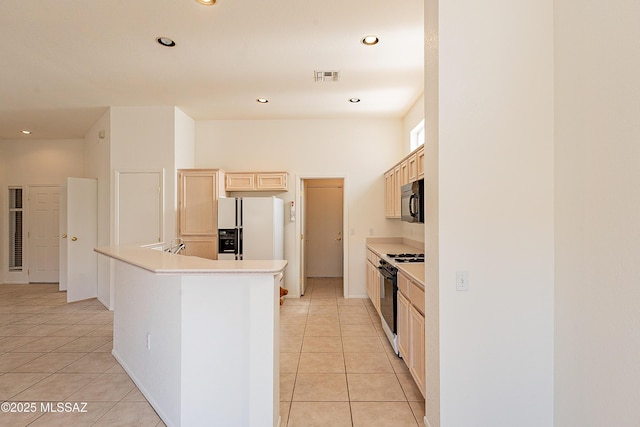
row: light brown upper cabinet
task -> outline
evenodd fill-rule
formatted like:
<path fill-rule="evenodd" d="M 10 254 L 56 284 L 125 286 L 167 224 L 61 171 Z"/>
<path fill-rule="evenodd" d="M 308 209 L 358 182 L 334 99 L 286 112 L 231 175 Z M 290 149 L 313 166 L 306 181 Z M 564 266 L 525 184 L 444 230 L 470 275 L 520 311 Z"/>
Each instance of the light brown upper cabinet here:
<path fill-rule="evenodd" d="M 225 174 L 225 191 L 255 191 L 255 174 L 251 173 L 230 173 Z"/>
<path fill-rule="evenodd" d="M 417 179 L 423 179 L 424 177 L 424 145 L 423 145 L 418 149 L 417 154 Z"/>
<path fill-rule="evenodd" d="M 394 174 L 393 183 L 394 187 L 393 206 L 393 218 L 401 218 L 401 205 L 402 179 L 401 175 L 402 173 L 400 164 L 394 168 Z"/>
<path fill-rule="evenodd" d="M 400 164 L 400 173 L 401 181 L 400 186 L 404 185 L 409 183 L 409 175 L 408 160 L 403 160 Z"/>
<path fill-rule="evenodd" d="M 415 152 L 408 157 L 408 164 L 409 182 L 412 182 L 418 179 L 418 172 L 417 153 Z"/>
<path fill-rule="evenodd" d="M 288 191 L 288 176 L 287 172 L 228 172 L 225 176 L 225 191 Z"/>
<path fill-rule="evenodd" d="M 224 180 L 224 172 L 217 169 L 186 169 L 178 171 L 178 237 L 184 240 L 185 246 L 184 255 L 196 256 L 211 259 L 217 259 L 218 245 L 217 212 L 217 201 L 220 196 L 225 194 L 223 186 Z"/>
<path fill-rule="evenodd" d="M 395 213 L 394 206 L 395 206 L 394 201 L 396 192 L 395 188 L 394 171 L 393 169 L 386 172 L 384 176 L 385 184 L 385 218 L 394 218 Z"/>
<path fill-rule="evenodd" d="M 424 146 L 422 145 L 407 156 L 400 162 L 385 172 L 384 176 L 385 182 L 385 218 L 401 218 L 401 187 L 417 180 L 424 178 Z"/>

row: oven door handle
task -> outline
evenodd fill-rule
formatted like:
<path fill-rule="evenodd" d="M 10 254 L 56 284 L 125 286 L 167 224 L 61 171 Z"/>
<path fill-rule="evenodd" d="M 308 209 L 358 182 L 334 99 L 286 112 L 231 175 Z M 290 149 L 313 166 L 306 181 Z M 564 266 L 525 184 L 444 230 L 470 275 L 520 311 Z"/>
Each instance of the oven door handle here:
<path fill-rule="evenodd" d="M 394 278 L 395 274 L 394 274 L 390 272 L 386 269 L 382 267 L 378 267 L 378 269 L 383 276 L 387 278 L 392 279 Z"/>

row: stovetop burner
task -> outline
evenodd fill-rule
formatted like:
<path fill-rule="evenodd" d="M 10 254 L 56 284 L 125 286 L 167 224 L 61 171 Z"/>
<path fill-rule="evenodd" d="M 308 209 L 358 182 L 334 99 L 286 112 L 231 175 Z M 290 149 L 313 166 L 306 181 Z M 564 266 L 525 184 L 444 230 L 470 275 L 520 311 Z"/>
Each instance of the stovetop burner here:
<path fill-rule="evenodd" d="M 424 262 L 424 254 L 402 253 L 404 254 L 387 254 L 387 258 L 388 257 L 395 262 L 399 263 L 403 263 L 407 262 L 412 263 L 420 262 Z"/>

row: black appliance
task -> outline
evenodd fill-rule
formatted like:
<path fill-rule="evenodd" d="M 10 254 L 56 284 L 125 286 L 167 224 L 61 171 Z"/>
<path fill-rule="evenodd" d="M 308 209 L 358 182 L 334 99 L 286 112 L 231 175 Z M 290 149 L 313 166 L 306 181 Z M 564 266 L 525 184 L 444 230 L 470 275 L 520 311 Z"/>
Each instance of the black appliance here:
<path fill-rule="evenodd" d="M 380 309 L 383 326 L 385 333 L 389 339 L 394 350 L 398 355 L 397 338 L 397 293 L 398 289 L 397 282 L 397 268 L 387 261 L 381 258 L 378 268 L 380 272 Z"/>
<path fill-rule="evenodd" d="M 417 223 L 424 223 L 424 180 L 422 179 L 405 185 L 401 186 L 401 220 L 406 222 Z"/>

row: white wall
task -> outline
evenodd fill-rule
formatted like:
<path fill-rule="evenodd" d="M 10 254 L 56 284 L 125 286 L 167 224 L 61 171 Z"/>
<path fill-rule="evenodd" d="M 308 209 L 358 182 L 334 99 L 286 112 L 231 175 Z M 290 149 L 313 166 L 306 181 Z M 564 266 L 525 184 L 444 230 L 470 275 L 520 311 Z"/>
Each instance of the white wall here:
<path fill-rule="evenodd" d="M 296 177 L 345 177 L 345 198 L 349 224 L 345 231 L 348 242 L 345 251 L 349 260 L 349 265 L 345 273 L 350 284 L 349 292 L 351 296 L 365 296 L 365 240 L 371 228 L 374 236 L 398 236 L 401 232 L 398 220 L 384 220 L 384 185 L 383 172 L 402 158 L 402 121 L 394 119 L 363 119 L 359 120 L 320 120 L 202 121 L 196 122 L 196 168 L 220 168 L 230 171 L 288 171 L 290 180 L 289 192 L 277 195 L 287 203 L 295 199 Z M 295 225 L 285 217 L 285 257 L 289 262 L 286 273 L 286 285 L 294 295 L 298 292 L 299 261 L 295 252 L 296 236 Z"/>
<path fill-rule="evenodd" d="M 555 383 L 555 426 L 640 426 L 640 363 L 640 190 L 640 118 L 640 25 L 640 3 L 636 0 L 620 0 L 606 4 L 576 0 L 555 0 L 555 20 L 556 202 Z"/>
<path fill-rule="evenodd" d="M 424 158 L 425 188 L 425 313 L 425 415 L 426 427 L 440 427 L 440 330 L 439 247 L 439 131 L 439 54 L 438 46 L 439 0 L 425 0 L 425 94 L 424 98 L 425 132 L 425 154 Z"/>
<path fill-rule="evenodd" d="M 427 14 L 427 65 L 436 57 L 438 65 L 438 92 L 431 91 L 434 85 L 427 66 L 425 110 L 431 112 L 435 102 L 438 110 L 437 125 L 437 148 L 429 148 L 426 169 L 438 169 L 437 200 L 430 194 L 426 201 L 437 203 L 437 232 L 426 235 L 427 239 L 437 239 L 438 277 L 431 275 L 427 264 L 427 286 L 438 286 L 439 317 L 440 419 L 427 408 L 427 417 L 431 426 L 548 426 L 553 424 L 553 300 L 554 278 L 553 122 L 553 0 L 540 0 L 471 2 L 458 0 L 432 1 L 427 2 L 426 12 L 437 9 L 438 21 L 435 25 Z M 454 290 L 457 270 L 469 271 L 469 292 Z M 434 319 L 429 317 L 427 331 L 434 331 Z M 433 51 L 433 34 L 437 35 L 437 57 Z M 438 386 L 430 383 L 427 373 L 427 388 Z M 433 205 L 426 211 L 431 217 Z M 427 254 L 434 244 L 429 241 Z M 429 233 L 434 225 L 426 225 Z"/>
<path fill-rule="evenodd" d="M 111 168 L 110 156 L 111 144 L 110 111 L 106 111 L 85 135 L 85 177 L 96 178 L 98 187 L 98 231 L 97 242 L 98 246 L 109 246 L 111 242 L 111 198 Z M 111 261 L 106 257 L 98 256 L 98 287 L 97 296 L 100 302 L 108 308 L 112 308 L 111 287 Z M 99 137 L 101 131 L 104 131 L 104 138 Z"/>
<path fill-rule="evenodd" d="M 168 241 L 174 238 L 176 234 L 176 152 L 182 153 L 176 149 L 176 107 L 112 107 L 110 120 L 111 128 L 111 165 L 112 171 L 118 170 L 125 171 L 156 170 L 164 169 L 165 176 L 164 187 L 164 197 L 163 240 Z M 114 236 L 115 230 L 112 230 L 112 242 L 114 242 Z M 113 191 L 112 187 L 112 201 L 116 200 Z M 184 156 L 180 153 L 180 159 L 184 163 Z M 115 208 L 112 204 L 112 216 Z"/>
<path fill-rule="evenodd" d="M 24 222 L 26 228 L 28 224 L 28 203 L 26 199 L 29 185 L 64 185 L 67 176 L 74 176 L 81 177 L 83 173 L 83 140 L 2 140 L 0 144 L 0 225 L 2 229 L 0 240 L 0 283 L 27 283 L 28 251 L 28 244 L 25 240 L 23 264 L 23 272 L 8 272 L 8 256 L 7 252 L 8 244 L 8 186 L 23 186 L 25 199 L 24 204 L 26 210 Z"/>

